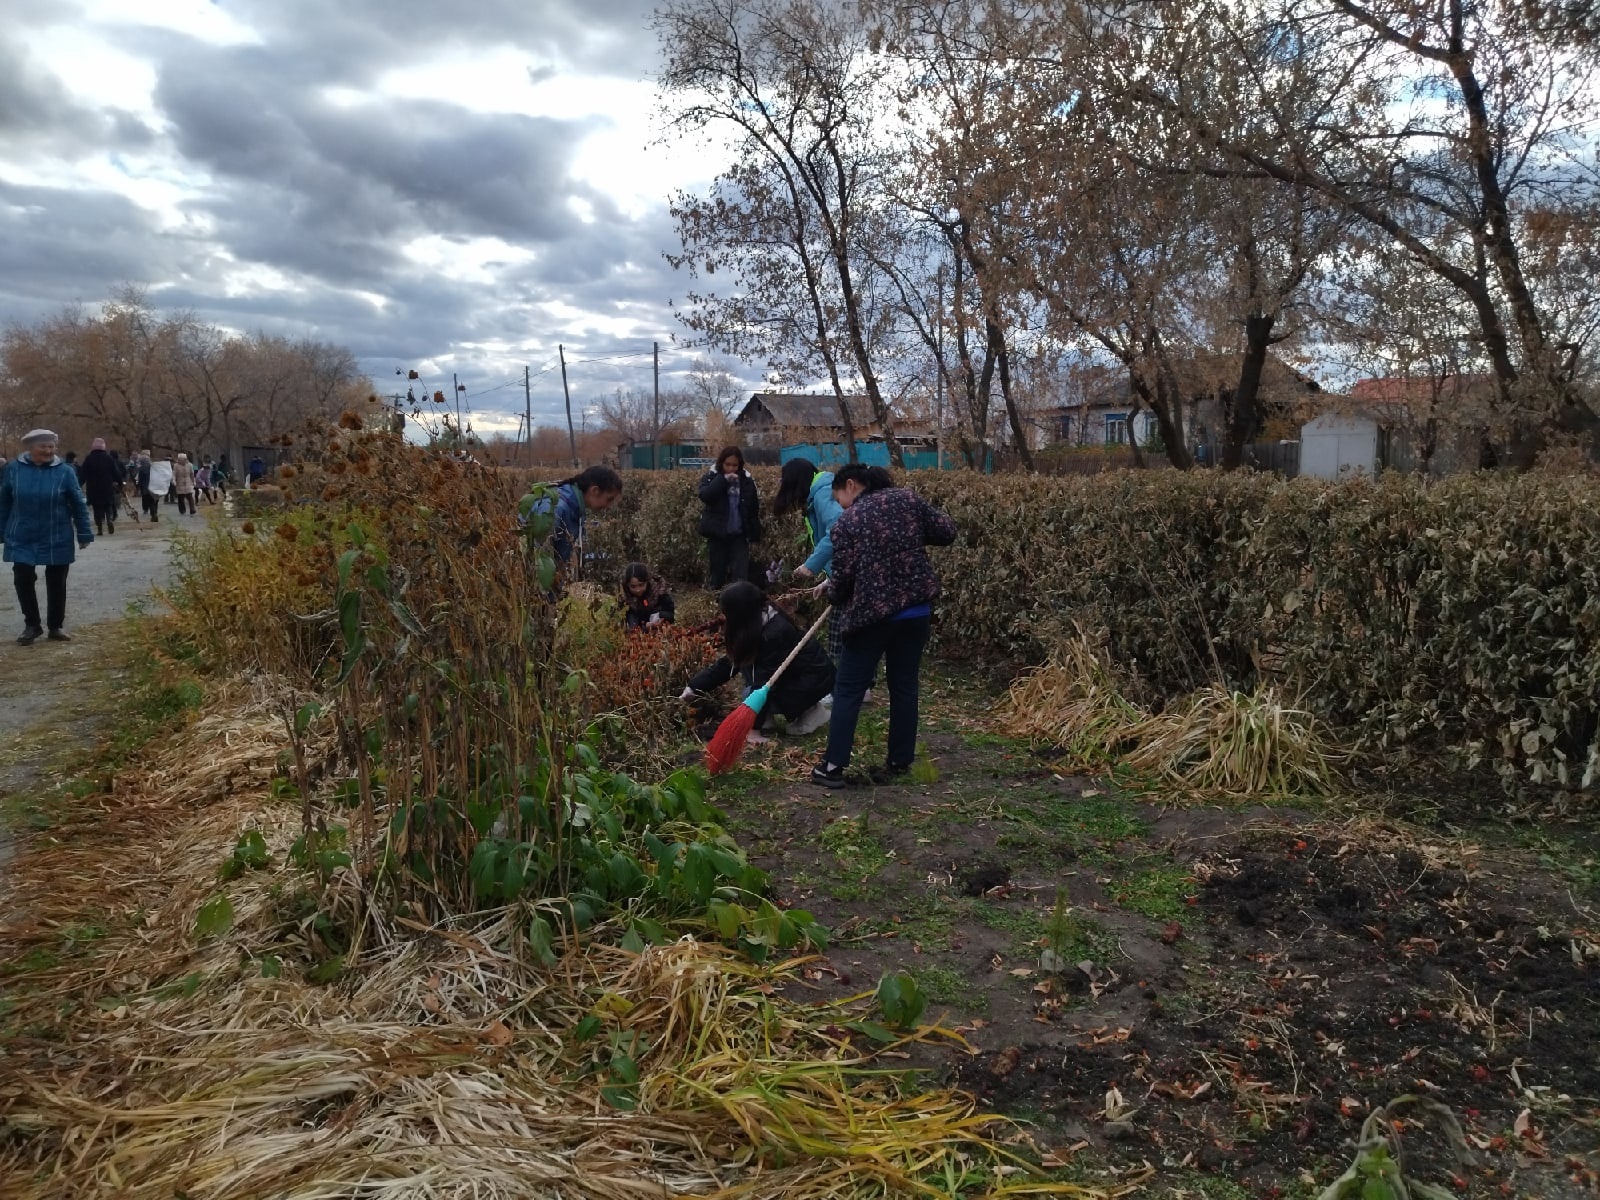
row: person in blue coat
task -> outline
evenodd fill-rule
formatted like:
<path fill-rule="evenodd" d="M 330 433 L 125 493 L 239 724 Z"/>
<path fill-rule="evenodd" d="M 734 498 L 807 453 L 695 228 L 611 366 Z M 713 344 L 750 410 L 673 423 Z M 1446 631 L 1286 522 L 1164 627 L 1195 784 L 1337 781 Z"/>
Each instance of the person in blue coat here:
<path fill-rule="evenodd" d="M 773 514 L 780 516 L 803 507 L 805 521 L 812 548 L 811 554 L 793 573 L 800 579 L 811 580 L 828 572 L 832 561 L 831 533 L 834 524 L 844 510 L 832 495 L 833 473 L 820 471 L 809 459 L 795 458 L 785 463 L 781 469 L 779 489 L 773 502 Z"/>
<path fill-rule="evenodd" d="M 25 454 L 7 464 L 0 476 L 0 535 L 4 541 L 3 560 L 13 564 L 15 588 L 25 624 L 24 632 L 16 641 L 27 646 L 44 634 L 36 590 L 37 567 L 45 568 L 48 633 L 49 641 L 71 640 L 63 631 L 66 606 L 66 582 L 70 564 L 75 560 L 75 549 L 85 549 L 95 540 L 89 509 L 74 468 L 56 455 L 58 436 L 48 429 L 34 429 L 22 439 Z"/>
<path fill-rule="evenodd" d="M 820 471 L 810 459 L 794 458 L 784 464 L 781 471 L 779 489 L 773 501 L 773 512 L 780 516 L 797 509 L 802 509 L 812 549 L 810 555 L 794 572 L 795 579 L 811 583 L 829 572 L 832 565 L 833 551 L 831 536 L 834 525 L 844 510 L 833 495 L 834 473 Z M 842 642 L 838 633 L 838 622 L 830 619 L 828 626 L 827 644 L 829 655 L 837 663 L 842 652 Z"/>
<path fill-rule="evenodd" d="M 602 465 L 591 465 L 578 474 L 552 485 L 554 493 L 554 529 L 550 536 L 551 547 L 559 568 L 566 572 L 574 547 L 581 542 L 585 512 L 602 511 L 611 506 L 621 495 L 624 481 L 615 469 Z M 527 511 L 547 511 L 551 502 L 547 495 L 536 501 Z"/>

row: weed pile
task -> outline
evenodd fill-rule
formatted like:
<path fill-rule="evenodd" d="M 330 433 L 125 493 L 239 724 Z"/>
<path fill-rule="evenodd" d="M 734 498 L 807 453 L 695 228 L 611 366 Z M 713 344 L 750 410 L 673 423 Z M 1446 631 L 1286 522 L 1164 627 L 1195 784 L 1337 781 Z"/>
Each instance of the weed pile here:
<path fill-rule="evenodd" d="M 1212 685 L 1154 713 L 1128 698 L 1129 685 L 1122 683 L 1103 652 L 1081 633 L 1058 647 L 1048 664 L 1023 674 L 1009 689 L 999 711 L 1000 727 L 1010 735 L 1031 740 L 1059 751 L 1070 770 L 1094 770 L 1119 767 L 1178 791 L 1204 796 L 1300 796 L 1332 794 L 1339 782 L 1338 766 L 1347 757 L 1313 715 L 1288 705 L 1270 685 L 1247 694 Z"/>

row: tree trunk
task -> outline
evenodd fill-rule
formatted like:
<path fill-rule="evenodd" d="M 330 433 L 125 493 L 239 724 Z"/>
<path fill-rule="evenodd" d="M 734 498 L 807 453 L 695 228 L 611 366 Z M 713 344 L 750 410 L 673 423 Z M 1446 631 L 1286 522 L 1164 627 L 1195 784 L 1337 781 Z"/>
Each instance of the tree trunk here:
<path fill-rule="evenodd" d="M 1274 319 L 1271 315 L 1256 313 L 1246 316 L 1246 346 L 1238 384 L 1235 390 L 1223 448 L 1219 460 L 1222 469 L 1228 471 L 1236 470 L 1241 466 L 1243 447 L 1254 439 L 1260 423 L 1258 399 L 1263 370 L 1269 348 Z"/>
<path fill-rule="evenodd" d="M 1010 384 L 1009 361 L 1004 334 L 999 325 L 993 318 L 987 318 L 986 325 L 990 358 L 997 361 L 1003 399 L 1018 452 L 1026 470 L 1031 473 L 1036 470 L 1021 419 L 1014 402 Z"/>

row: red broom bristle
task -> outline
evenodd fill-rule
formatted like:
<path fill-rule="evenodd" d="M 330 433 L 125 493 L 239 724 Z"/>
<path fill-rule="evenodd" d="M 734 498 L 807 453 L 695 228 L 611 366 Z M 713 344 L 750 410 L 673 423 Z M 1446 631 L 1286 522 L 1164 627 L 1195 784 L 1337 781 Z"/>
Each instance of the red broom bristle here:
<path fill-rule="evenodd" d="M 706 748 L 705 763 L 710 774 L 717 775 L 731 768 L 737 762 L 747 743 L 747 736 L 755 726 L 759 714 L 747 705 L 741 703 L 721 723 Z"/>

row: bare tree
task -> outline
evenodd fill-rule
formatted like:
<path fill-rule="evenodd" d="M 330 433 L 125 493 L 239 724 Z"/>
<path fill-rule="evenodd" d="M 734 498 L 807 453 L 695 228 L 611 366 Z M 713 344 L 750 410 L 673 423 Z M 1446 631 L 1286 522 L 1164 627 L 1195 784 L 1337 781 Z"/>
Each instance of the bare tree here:
<path fill-rule="evenodd" d="M 750 274 L 760 279 L 766 264 L 744 252 L 754 245 L 791 251 L 801 267 L 798 280 L 810 312 L 806 335 L 828 370 L 852 453 L 855 439 L 839 362 L 847 353 L 885 436 L 892 462 L 901 466 L 901 455 L 871 352 L 872 320 L 866 309 L 871 290 L 862 279 L 870 261 L 860 254 L 860 240 L 869 233 L 868 209 L 880 200 L 878 151 L 872 129 L 882 96 L 877 66 L 865 42 L 863 27 L 829 0 L 672 0 L 657 12 L 656 23 L 665 58 L 660 83 L 680 103 L 673 124 L 683 134 L 702 135 L 713 129 L 731 129 L 738 159 L 707 201 L 682 196 L 675 206 L 685 251 L 674 263 L 713 272 L 718 259 L 756 268 Z M 799 332 L 802 323 L 791 318 L 773 326 Z"/>

